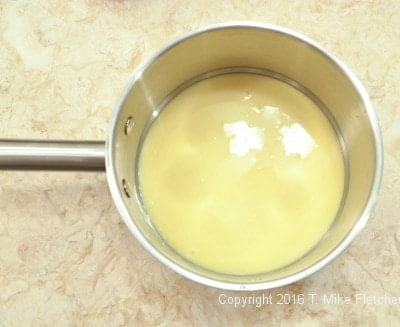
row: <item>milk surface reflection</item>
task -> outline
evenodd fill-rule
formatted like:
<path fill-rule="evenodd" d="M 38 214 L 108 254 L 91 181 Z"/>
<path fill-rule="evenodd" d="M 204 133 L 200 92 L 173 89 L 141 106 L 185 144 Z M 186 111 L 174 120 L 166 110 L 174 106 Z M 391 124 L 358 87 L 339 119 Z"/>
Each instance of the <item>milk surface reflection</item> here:
<path fill-rule="evenodd" d="M 247 121 L 242 120 L 230 123 L 225 123 L 223 127 L 226 134 L 230 139 L 229 148 L 230 153 L 239 157 L 242 157 L 248 154 L 250 150 L 262 150 L 265 143 L 265 138 L 275 139 L 281 143 L 284 151 L 284 155 L 299 155 L 302 159 L 311 153 L 316 146 L 316 142 L 308 132 L 298 123 L 292 123 L 291 119 L 288 115 L 281 112 L 279 108 L 271 106 L 265 106 L 260 109 L 256 107 L 251 108 L 255 113 L 259 114 L 267 120 L 271 120 L 272 124 L 268 123 L 268 128 L 265 127 L 265 121 L 261 123 L 264 127 L 250 126 Z M 278 148 L 278 152 L 270 155 L 271 159 L 281 154 Z M 247 94 L 244 99 L 249 99 L 251 94 Z M 276 137 L 277 132 L 281 135 Z"/>

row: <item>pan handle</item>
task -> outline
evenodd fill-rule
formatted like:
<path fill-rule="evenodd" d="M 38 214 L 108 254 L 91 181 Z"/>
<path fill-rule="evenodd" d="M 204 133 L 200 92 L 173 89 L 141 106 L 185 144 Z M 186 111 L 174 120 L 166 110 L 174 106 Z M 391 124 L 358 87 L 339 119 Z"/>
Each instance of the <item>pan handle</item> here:
<path fill-rule="evenodd" d="M 0 170 L 60 170 L 69 171 L 73 170 L 94 171 L 105 171 L 105 142 L 101 141 L 52 141 L 22 140 L 0 140 Z"/>

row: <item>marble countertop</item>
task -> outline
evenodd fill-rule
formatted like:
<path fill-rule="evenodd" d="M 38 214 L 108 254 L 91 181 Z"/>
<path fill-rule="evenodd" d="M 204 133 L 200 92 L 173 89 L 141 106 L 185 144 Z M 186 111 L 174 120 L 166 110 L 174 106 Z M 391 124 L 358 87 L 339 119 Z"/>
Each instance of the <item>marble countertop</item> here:
<path fill-rule="evenodd" d="M 286 287 L 270 291 L 250 293 L 225 292 L 196 284 L 177 275 L 152 258 L 136 241 L 122 222 L 112 202 L 104 173 L 58 172 L 0 172 L 0 326 L 240 326 L 261 325 L 284 326 L 394 326 L 400 324 L 400 303 L 372 303 L 373 299 L 400 297 L 400 34 L 400 2 L 396 0 L 365 1 L 327 0 L 297 1 L 286 2 L 280 1 L 188 1 L 184 0 L 124 1 L 24 1 L 5 0 L 0 3 L 0 138 L 83 139 L 105 140 L 112 109 L 131 73 L 142 60 L 176 36 L 209 24 L 234 20 L 250 20 L 267 22 L 289 27 L 314 39 L 348 64 L 367 88 L 378 115 L 384 137 L 385 167 L 382 188 L 376 208 L 368 224 L 345 253 L 327 267 L 305 280 Z M 263 296 L 273 296 L 274 303 L 259 306 L 255 303 L 237 307 L 223 302 L 236 296 Z M 305 303 L 277 304 L 278 294 L 305 295 Z M 355 301 L 356 294 L 366 295 L 371 301 Z M 319 303 L 311 303 L 310 294 L 316 294 Z M 340 298 L 336 304 L 323 296 Z M 346 296 L 351 303 L 345 304 Z"/>

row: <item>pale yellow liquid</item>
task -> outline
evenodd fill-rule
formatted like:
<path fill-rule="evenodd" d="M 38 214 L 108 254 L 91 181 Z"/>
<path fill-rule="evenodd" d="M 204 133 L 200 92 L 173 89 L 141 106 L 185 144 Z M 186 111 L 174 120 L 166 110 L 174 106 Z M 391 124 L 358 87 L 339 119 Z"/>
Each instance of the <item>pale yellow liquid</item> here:
<path fill-rule="evenodd" d="M 304 255 L 320 240 L 331 224 L 338 210 L 344 185 L 344 167 L 342 153 L 335 133 L 328 120 L 313 101 L 294 88 L 278 80 L 259 75 L 238 73 L 214 77 L 195 84 L 177 95 L 163 110 L 150 129 L 144 143 L 139 166 L 140 185 L 144 203 L 153 223 L 167 243 L 180 254 L 195 263 L 211 270 L 233 274 L 250 274 L 268 271 L 287 265 Z"/>

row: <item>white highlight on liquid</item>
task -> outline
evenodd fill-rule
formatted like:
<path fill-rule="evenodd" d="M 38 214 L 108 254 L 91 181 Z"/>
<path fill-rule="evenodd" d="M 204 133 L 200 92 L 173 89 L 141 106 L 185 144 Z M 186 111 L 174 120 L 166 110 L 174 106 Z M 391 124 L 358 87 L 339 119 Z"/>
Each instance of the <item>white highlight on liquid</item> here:
<path fill-rule="evenodd" d="M 317 146 L 314 140 L 306 130 L 299 124 L 295 123 L 289 127 L 285 126 L 280 129 L 280 133 L 282 134 L 282 142 L 285 150 L 285 154 L 288 155 L 295 154 L 299 154 L 303 158 L 307 156 Z"/>
<path fill-rule="evenodd" d="M 251 127 L 244 121 L 239 121 L 231 123 L 224 123 L 224 130 L 227 136 L 231 138 L 230 140 L 229 149 L 231 153 L 239 157 L 244 157 L 252 149 L 261 150 L 264 144 L 264 132 L 262 128 L 256 127 Z"/>

